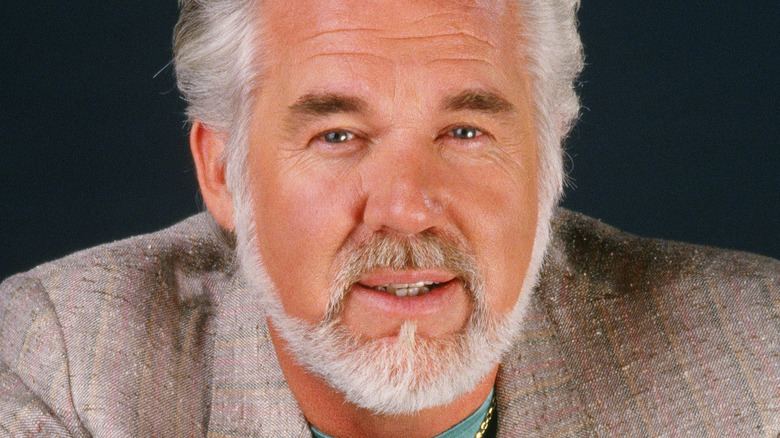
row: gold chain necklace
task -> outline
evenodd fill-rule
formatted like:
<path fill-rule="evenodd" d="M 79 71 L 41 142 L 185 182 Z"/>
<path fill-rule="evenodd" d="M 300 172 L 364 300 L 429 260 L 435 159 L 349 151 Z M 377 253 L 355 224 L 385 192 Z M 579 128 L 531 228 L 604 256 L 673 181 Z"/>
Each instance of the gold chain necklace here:
<path fill-rule="evenodd" d="M 496 401 L 495 402 L 495 395 L 492 400 L 489 408 L 486 414 L 484 419 L 480 425 L 480 427 L 475 436 L 475 438 L 483 438 L 486 431 L 492 418 L 495 407 Z"/>

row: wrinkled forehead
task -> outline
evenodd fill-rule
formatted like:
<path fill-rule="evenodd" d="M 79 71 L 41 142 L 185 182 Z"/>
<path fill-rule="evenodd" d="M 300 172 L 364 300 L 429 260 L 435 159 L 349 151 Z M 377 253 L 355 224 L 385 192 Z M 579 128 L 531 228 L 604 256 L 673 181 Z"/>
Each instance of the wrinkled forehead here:
<path fill-rule="evenodd" d="M 264 1 L 260 11 L 266 41 L 270 44 L 269 49 L 280 48 L 305 49 L 306 45 L 328 46 L 334 52 L 341 50 L 352 50 L 369 44 L 381 46 L 382 41 L 388 41 L 395 51 L 393 55 L 402 58 L 404 54 L 404 41 L 408 40 L 408 46 L 417 50 L 428 48 L 432 50 L 457 49 L 457 44 L 442 44 L 442 38 L 455 36 L 460 38 L 465 49 L 515 51 L 519 32 L 515 2 L 511 0 L 480 0 L 476 1 L 454 0 L 271 0 Z"/>

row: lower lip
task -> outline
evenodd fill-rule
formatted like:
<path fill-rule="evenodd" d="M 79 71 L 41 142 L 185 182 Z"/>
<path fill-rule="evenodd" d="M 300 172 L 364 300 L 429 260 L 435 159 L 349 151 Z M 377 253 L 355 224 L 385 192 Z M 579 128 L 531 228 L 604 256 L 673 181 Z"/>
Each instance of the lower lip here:
<path fill-rule="evenodd" d="M 453 280 L 447 283 L 437 287 L 425 294 L 412 297 L 397 297 L 396 295 L 380 291 L 357 284 L 353 286 L 350 292 L 351 297 L 360 305 L 376 311 L 390 318 L 407 319 L 417 319 L 428 316 L 438 315 L 452 307 L 459 294 L 465 294 L 461 280 Z"/>

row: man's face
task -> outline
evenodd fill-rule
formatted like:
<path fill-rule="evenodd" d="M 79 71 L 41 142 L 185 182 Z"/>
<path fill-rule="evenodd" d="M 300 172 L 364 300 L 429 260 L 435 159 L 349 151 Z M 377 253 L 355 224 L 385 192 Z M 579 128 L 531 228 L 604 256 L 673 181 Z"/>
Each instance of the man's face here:
<path fill-rule="evenodd" d="M 326 319 L 328 309 L 338 312 L 337 327 L 355 339 L 384 342 L 411 335 L 427 340 L 452 339 L 464 333 L 480 307 L 490 315 L 507 316 L 517 304 L 530 260 L 537 227 L 537 152 L 530 98 L 530 86 L 521 62 L 514 11 L 506 5 L 483 6 L 440 1 L 315 0 L 294 2 L 266 2 L 262 12 L 265 44 L 262 89 L 258 92 L 249 131 L 248 194 L 254 206 L 250 213 L 256 229 L 252 250 L 258 254 L 276 289 L 284 314 L 314 326 Z M 422 253 L 420 263 L 375 260 L 347 273 L 343 266 L 359 249 L 380 241 L 402 243 L 433 239 L 435 246 L 451 246 L 473 268 L 482 285 L 479 298 L 472 281 L 452 263 L 440 263 Z"/>
<path fill-rule="evenodd" d="M 286 313 L 312 323 L 324 318 L 342 251 L 381 233 L 402 238 L 415 237 L 426 231 L 450 237 L 472 253 L 485 282 L 487 304 L 493 311 L 507 313 L 517 301 L 531 253 L 537 222 L 537 155 L 527 75 L 519 61 L 515 19 L 508 7 L 468 5 L 441 1 L 384 2 L 356 0 L 316 0 L 295 2 L 267 2 L 263 8 L 266 48 L 262 89 L 258 94 L 250 129 L 248 162 L 259 255 L 278 290 Z M 423 270 L 381 269 L 363 273 L 349 288 L 343 300 L 343 322 L 353 334 L 373 339 L 395 336 L 405 320 L 416 321 L 418 335 L 437 338 L 462 329 L 472 311 L 472 300 L 459 278 L 446 269 L 432 268 Z M 417 297 L 398 297 L 377 287 L 433 282 L 432 291 L 420 290 Z"/>

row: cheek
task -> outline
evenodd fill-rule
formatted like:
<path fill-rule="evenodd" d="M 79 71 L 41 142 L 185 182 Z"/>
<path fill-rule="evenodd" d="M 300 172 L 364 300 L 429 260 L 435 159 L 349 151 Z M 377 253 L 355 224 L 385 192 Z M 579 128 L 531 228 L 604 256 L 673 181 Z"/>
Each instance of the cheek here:
<path fill-rule="evenodd" d="M 466 236 L 471 242 L 486 282 L 486 293 L 490 307 L 503 313 L 513 308 L 521 290 L 525 274 L 530 263 L 537 228 L 538 206 L 538 193 L 537 174 L 535 166 L 525 166 L 521 169 L 508 166 L 497 171 L 495 166 L 492 171 L 479 174 L 479 183 L 468 201 L 461 208 Z M 535 157 L 523 157 L 524 162 L 535 162 Z"/>
<path fill-rule="evenodd" d="M 332 276 L 332 264 L 337 252 L 350 230 L 351 222 L 349 214 L 351 201 L 344 184 L 337 186 L 333 179 L 318 177 L 314 174 L 302 174 L 280 166 L 270 166 L 266 160 L 264 166 L 254 167 L 263 178 L 251 188 L 256 207 L 254 213 L 260 254 L 271 278 L 278 288 L 285 311 L 289 314 L 311 322 L 318 321 L 323 315 L 327 306 Z"/>
<path fill-rule="evenodd" d="M 536 197 L 520 203 L 520 211 L 514 211 L 509 215 L 505 217 L 512 222 L 502 224 L 503 228 L 497 235 L 499 236 L 498 247 L 494 249 L 494 266 L 491 266 L 491 277 L 495 279 L 495 286 L 489 291 L 489 303 L 493 308 L 501 310 L 508 310 L 514 307 L 522 288 L 526 273 L 530 263 L 537 229 L 537 209 Z"/>

